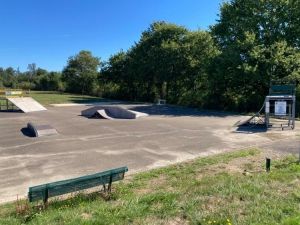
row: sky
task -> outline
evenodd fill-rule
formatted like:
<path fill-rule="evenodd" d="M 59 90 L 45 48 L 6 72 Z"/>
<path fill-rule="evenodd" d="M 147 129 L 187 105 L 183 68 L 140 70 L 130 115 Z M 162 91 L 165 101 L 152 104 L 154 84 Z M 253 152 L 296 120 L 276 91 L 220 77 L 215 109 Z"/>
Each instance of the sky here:
<path fill-rule="evenodd" d="M 0 66 L 5 68 L 10 66 L 16 69 L 19 67 L 20 71 L 26 71 L 28 64 L 33 63 L 42 68 L 53 71 L 61 71 L 67 63 L 68 58 L 76 54 L 81 50 L 90 50 L 94 56 L 100 57 L 101 61 L 105 61 L 112 55 L 123 49 L 125 51 L 138 41 L 143 31 L 147 29 L 152 22 L 161 20 L 184 26 L 192 30 L 200 29 L 205 30 L 215 23 L 218 18 L 219 8 L 223 0 L 25 0 L 0 0 Z"/>

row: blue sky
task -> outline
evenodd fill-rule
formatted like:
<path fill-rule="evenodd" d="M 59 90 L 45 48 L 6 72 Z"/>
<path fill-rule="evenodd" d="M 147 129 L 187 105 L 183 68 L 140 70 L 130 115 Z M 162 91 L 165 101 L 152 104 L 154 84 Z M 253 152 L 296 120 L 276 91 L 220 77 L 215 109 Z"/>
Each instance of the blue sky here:
<path fill-rule="evenodd" d="M 190 29 L 194 30 L 199 29 L 206 29 L 211 25 L 215 23 L 219 12 L 219 7 L 223 0 L 105 0 L 4 0 L 0 0 L 0 67 L 7 67 L 11 66 L 15 68 L 19 67 L 21 71 L 26 71 L 28 63 L 36 63 L 38 67 L 44 68 L 48 70 L 61 71 L 66 64 L 68 57 L 76 54 L 81 50 L 90 50 L 95 56 L 100 57 L 102 61 L 107 60 L 109 56 L 117 52 L 121 49 L 126 50 L 139 40 L 142 31 L 148 28 L 149 24 L 158 20 L 162 20 L 185 26 Z"/>

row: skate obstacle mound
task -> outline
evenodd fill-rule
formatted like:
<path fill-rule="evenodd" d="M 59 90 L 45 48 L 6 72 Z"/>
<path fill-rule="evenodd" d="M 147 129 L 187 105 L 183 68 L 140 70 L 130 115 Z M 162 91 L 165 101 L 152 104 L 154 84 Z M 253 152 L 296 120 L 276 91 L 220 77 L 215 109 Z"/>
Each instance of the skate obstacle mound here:
<path fill-rule="evenodd" d="M 148 114 L 135 111 L 126 109 L 119 106 L 95 106 L 88 109 L 82 111 L 81 114 L 83 116 L 90 118 L 94 117 L 99 118 L 112 120 L 117 119 L 136 119 L 140 117 L 144 117 L 149 115 Z"/>
<path fill-rule="evenodd" d="M 282 129 L 287 128 L 294 129 L 295 125 L 295 111 L 296 97 L 295 93 L 296 87 L 295 85 L 272 85 L 269 90 L 269 94 L 265 98 L 265 100 L 261 108 L 258 112 L 253 115 L 242 121 L 238 121 L 234 126 L 241 127 L 257 127 L 272 128 L 278 127 Z"/>
<path fill-rule="evenodd" d="M 56 129 L 51 126 L 46 124 L 40 125 L 35 124 L 31 122 L 30 121 L 27 125 L 28 132 L 29 131 L 32 135 L 33 137 L 37 137 L 48 136 L 57 135 L 58 133 Z"/>

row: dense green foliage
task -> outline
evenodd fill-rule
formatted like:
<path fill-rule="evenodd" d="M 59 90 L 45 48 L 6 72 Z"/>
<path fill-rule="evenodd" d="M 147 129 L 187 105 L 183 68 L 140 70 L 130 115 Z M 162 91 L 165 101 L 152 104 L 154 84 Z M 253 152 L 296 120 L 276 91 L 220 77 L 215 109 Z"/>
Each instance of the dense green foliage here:
<path fill-rule="evenodd" d="M 256 102 L 262 102 L 264 97 L 267 92 L 271 82 L 278 82 L 299 83 L 300 77 L 299 27 L 300 28 L 298 13 L 299 14 L 300 5 L 299 1 L 273 0 L 261 0 L 257 1 L 247 0 L 236 0 L 224 4 L 221 8 L 220 19 L 217 24 L 211 27 L 211 32 L 222 53 L 214 59 L 214 63 L 210 72 L 210 89 L 214 90 L 213 97 L 221 107 L 246 110 L 254 109 L 259 106 Z"/>
<path fill-rule="evenodd" d="M 99 58 L 95 57 L 88 51 L 81 51 L 77 55 L 70 57 L 62 73 L 48 72 L 36 67 L 35 63 L 29 64 L 27 72 L 21 73 L 12 68 L 0 69 L 0 86 L 44 90 L 66 90 L 73 93 L 88 94 L 128 100 L 155 101 L 160 98 L 165 99 L 170 103 L 209 108 L 242 111 L 254 111 L 260 107 L 271 83 L 292 83 L 298 85 L 300 80 L 300 1 L 292 0 L 232 0 L 223 3 L 220 9 L 220 19 L 207 31 L 191 31 L 184 27 L 162 21 L 153 23 L 142 33 L 139 41 L 126 51 L 121 51 L 113 55 L 105 62 L 101 64 Z"/>
<path fill-rule="evenodd" d="M 57 72 L 49 72 L 43 69 L 33 67 L 28 71 L 22 73 L 17 70 L 15 70 L 11 67 L 4 69 L 0 67 L 0 88 L 10 88 L 17 89 L 15 88 L 30 90 L 32 89 L 48 91 L 64 91 L 64 85 L 61 79 L 61 73 Z M 31 65 L 33 64 L 28 64 Z"/>
<path fill-rule="evenodd" d="M 69 58 L 67 66 L 64 69 L 62 73 L 62 79 L 66 82 L 67 86 L 67 91 L 84 94 L 91 94 L 96 86 L 96 82 L 98 74 L 98 68 L 100 64 L 100 60 L 96 57 L 93 57 L 91 52 L 87 51 L 80 51 L 78 54 Z"/>
<path fill-rule="evenodd" d="M 191 96 L 199 101 L 193 105 L 201 104 L 206 91 L 205 82 L 207 76 L 206 69 L 210 62 L 218 53 L 218 52 L 209 33 L 202 31 L 192 32 L 183 27 L 163 22 L 156 22 L 151 25 L 149 29 L 142 33 L 140 41 L 134 45 L 131 49 L 126 52 L 120 52 L 110 58 L 106 66 L 102 69 L 101 78 L 105 82 L 111 82 L 118 85 L 117 93 L 120 93 L 118 97 L 123 97 L 135 100 L 143 100 L 152 101 L 160 98 L 167 99 L 171 102 L 178 103 L 189 103 Z M 201 89 L 205 92 L 201 94 L 196 91 Z"/>

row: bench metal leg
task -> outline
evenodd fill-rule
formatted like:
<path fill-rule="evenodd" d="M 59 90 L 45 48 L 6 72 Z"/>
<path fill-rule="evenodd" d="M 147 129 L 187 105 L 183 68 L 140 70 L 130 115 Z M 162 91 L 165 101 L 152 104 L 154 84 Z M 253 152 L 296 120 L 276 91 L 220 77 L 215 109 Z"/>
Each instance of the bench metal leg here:
<path fill-rule="evenodd" d="M 46 204 L 47 204 L 49 195 L 48 193 L 48 189 L 46 187 L 44 194 L 43 203 Z"/>
<path fill-rule="evenodd" d="M 111 174 L 110 179 L 108 186 L 108 192 L 110 195 L 111 191 L 112 181 L 112 176 Z"/>

